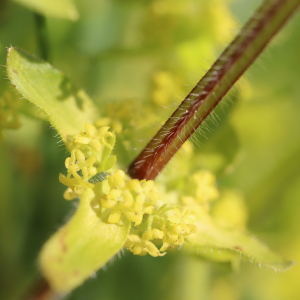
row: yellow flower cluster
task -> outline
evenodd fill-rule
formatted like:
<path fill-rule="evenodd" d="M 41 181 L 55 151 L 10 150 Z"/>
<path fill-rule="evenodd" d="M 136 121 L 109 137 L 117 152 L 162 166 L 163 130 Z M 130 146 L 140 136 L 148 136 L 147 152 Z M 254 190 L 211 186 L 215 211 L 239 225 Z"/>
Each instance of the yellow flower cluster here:
<path fill-rule="evenodd" d="M 106 126 L 111 126 L 115 133 L 116 132 L 117 134 L 121 134 L 123 129 L 122 123 L 116 118 L 116 119 L 111 118 L 107 117 L 104 117 L 99 119 L 95 122 L 95 126 L 99 127 Z M 115 110 L 113 115 L 115 116 Z"/>
<path fill-rule="evenodd" d="M 166 105 L 170 104 L 171 100 L 171 95 L 175 92 L 178 87 L 178 83 L 172 76 L 169 72 L 161 71 L 157 71 L 159 72 L 154 73 L 153 79 L 155 87 L 152 96 L 152 101 L 158 105 Z M 180 91 L 177 91 L 177 95 L 182 93 L 181 89 Z"/>
<path fill-rule="evenodd" d="M 119 222 L 123 214 L 124 215 L 137 226 L 141 223 L 145 214 L 152 214 L 156 210 L 154 206 L 159 198 L 156 188 L 152 180 L 148 181 L 144 180 L 140 181 L 135 179 L 126 181 L 125 173 L 121 170 L 119 170 L 112 175 L 107 177 L 106 186 L 105 183 L 102 184 L 104 192 L 100 200 L 103 208 L 112 209 L 107 222 L 114 223 Z"/>
<path fill-rule="evenodd" d="M 210 202 L 216 200 L 219 196 L 219 192 L 216 186 L 216 178 L 211 172 L 207 171 L 199 171 L 191 176 L 191 185 L 190 190 L 194 192 L 188 196 L 181 196 L 181 204 L 188 208 L 190 212 L 194 214 L 197 218 L 201 218 L 202 216 L 207 214 L 210 208 Z"/>
<path fill-rule="evenodd" d="M 65 165 L 68 170 L 67 177 L 60 173 L 59 178 L 60 182 L 69 187 L 64 194 L 65 199 L 72 200 L 81 195 L 86 188 L 93 188 L 95 185 L 89 182 L 90 178 L 97 174 L 108 170 L 112 168 L 116 161 L 116 156 L 110 156 L 115 140 L 114 134 L 108 131 L 109 127 L 103 127 L 97 130 L 95 126 L 87 123 L 85 126 L 85 130 L 78 135 L 75 135 L 70 146 L 71 150 L 71 157 L 66 158 Z"/>
<path fill-rule="evenodd" d="M 157 189 L 153 181 L 131 179 L 121 170 L 119 170 L 96 183 L 90 182 L 90 179 L 101 172 L 106 171 L 112 168 L 116 160 L 114 156 L 109 156 L 113 148 L 115 139 L 113 134 L 108 131 L 109 127 L 103 127 L 97 130 L 96 127 L 90 124 L 85 124 L 85 131 L 73 137 L 71 148 L 71 156 L 66 159 L 65 164 L 68 171 L 67 176 L 60 174 L 59 179 L 68 188 L 64 194 L 65 199 L 71 200 L 82 195 L 85 190 L 89 188 L 93 190 L 94 196 L 91 202 L 91 207 L 97 215 L 112 224 L 120 222 L 123 216 L 133 223 L 130 234 L 125 245 L 128 249 L 136 255 L 144 255 L 148 253 L 155 257 L 164 255 L 168 247 L 172 247 L 183 244 L 185 236 L 192 234 L 196 231 L 196 226 L 192 224 L 194 222 L 186 210 L 183 214 L 177 207 L 168 207 L 160 201 Z M 151 240 L 158 240 L 162 245 L 159 250 Z"/>
<path fill-rule="evenodd" d="M 153 229 L 144 233 L 141 237 L 137 235 L 129 235 L 127 240 L 125 244 L 125 247 L 131 251 L 134 255 L 138 255 L 142 256 L 147 254 L 148 252 L 152 257 L 162 256 L 166 254 L 166 252 L 161 253 L 155 245 L 149 240 L 156 239 L 162 239 L 164 234 L 163 233 L 163 232 L 157 229 Z"/>
<path fill-rule="evenodd" d="M 187 211 L 182 214 L 178 208 L 166 208 L 166 204 L 160 207 L 159 195 L 152 179 L 148 181 L 145 180 L 129 179 L 122 170 L 118 170 L 114 174 L 107 176 L 107 180 L 97 183 L 94 188 L 95 196 L 93 200 L 93 206 L 99 215 L 103 214 L 104 208 L 108 217 L 107 221 L 110 223 L 118 223 L 123 216 L 133 223 L 131 232 L 124 246 L 136 255 L 145 255 L 148 253 L 154 257 L 165 255 L 164 251 L 169 247 L 180 245 L 184 242 L 184 237 L 196 231 L 196 226 L 190 223 L 194 222 Z M 161 240 L 162 246 L 159 250 L 151 240 Z"/>
<path fill-rule="evenodd" d="M 193 233 L 196 232 L 196 226 L 193 224 L 195 221 L 187 210 L 182 214 L 179 209 L 175 207 L 174 212 L 171 216 L 167 218 L 167 222 L 164 224 L 162 229 L 164 233 L 163 245 L 160 251 L 165 251 L 168 247 L 172 247 L 176 245 L 182 245 L 184 241 L 184 237 Z"/>
<path fill-rule="evenodd" d="M 74 142 L 77 146 L 81 145 L 90 145 L 90 146 L 94 151 L 98 152 L 101 150 L 102 146 L 105 146 L 109 148 L 109 149 L 113 149 L 113 146 L 106 141 L 107 138 L 113 136 L 113 133 L 109 132 L 108 131 L 109 127 L 102 127 L 97 131 L 96 127 L 92 125 L 87 123 L 86 125 L 85 123 L 85 131 L 78 135 L 74 135 Z"/>
<path fill-rule="evenodd" d="M 203 203 L 212 201 L 218 198 L 219 196 L 219 192 L 215 185 L 216 181 L 216 178 L 211 172 L 207 171 L 199 171 L 193 175 L 193 179 L 195 182 L 197 186 L 196 191 L 196 195 L 195 195 L 198 202 Z"/>
<path fill-rule="evenodd" d="M 71 153 L 71 157 L 68 157 L 65 162 L 65 165 L 68 170 L 67 177 L 62 174 L 59 175 L 60 182 L 69 187 L 64 194 L 65 199 L 71 200 L 81 195 L 86 188 L 92 188 L 93 184 L 88 181 L 89 175 L 93 176 L 97 172 L 94 166 L 96 161 L 95 157 L 91 157 L 87 159 L 81 150 L 77 149 L 73 149 Z M 77 172 L 81 171 L 83 177 Z"/>
<path fill-rule="evenodd" d="M 184 237 L 196 232 L 196 227 L 193 223 L 194 221 L 187 210 L 183 213 L 176 207 L 170 207 L 165 210 L 163 209 L 158 210 L 156 214 L 150 216 L 146 222 L 151 227 L 155 227 L 144 232 L 141 236 L 134 234 L 130 234 L 125 245 L 130 251 L 136 255 L 146 255 L 148 252 L 152 257 L 163 256 L 168 248 L 173 248 L 178 245 L 182 245 L 184 241 Z M 160 249 L 157 248 L 151 240 L 161 240 L 162 244 Z M 137 227 L 132 231 L 138 231 Z"/>

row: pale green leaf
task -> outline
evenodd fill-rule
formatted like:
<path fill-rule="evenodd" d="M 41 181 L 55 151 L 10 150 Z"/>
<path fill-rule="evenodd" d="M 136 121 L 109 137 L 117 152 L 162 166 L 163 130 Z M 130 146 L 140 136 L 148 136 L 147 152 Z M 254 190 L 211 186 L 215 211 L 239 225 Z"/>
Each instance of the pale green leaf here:
<path fill-rule="evenodd" d="M 71 20 L 75 21 L 79 18 L 79 14 L 77 9 L 73 1 L 71 0 L 13 0 L 27 7 L 28 8 L 33 10 L 48 17 L 51 17 Z"/>
<path fill-rule="evenodd" d="M 72 136 L 81 131 L 85 123 L 93 123 L 99 116 L 98 109 L 84 91 L 76 88 L 64 74 L 53 67 L 49 64 L 36 58 L 32 57 L 20 50 L 11 47 L 8 49 L 7 62 L 7 73 L 10 80 L 19 92 L 27 99 L 47 114 L 47 117 L 52 125 L 59 133 L 65 142 L 68 135 Z"/>
<path fill-rule="evenodd" d="M 246 260 L 261 267 L 262 266 L 274 269 L 276 271 L 282 271 L 287 269 L 293 265 L 293 262 L 285 259 L 281 256 L 273 252 L 269 249 L 256 238 L 247 233 L 237 229 L 230 229 L 222 228 L 215 224 L 208 217 L 207 220 L 197 222 L 197 232 L 186 239 L 185 246 L 191 251 L 207 258 L 218 261 L 228 261 L 235 262 L 237 258 Z"/>
<path fill-rule="evenodd" d="M 109 170 L 115 165 L 116 161 L 116 156 L 110 156 L 105 162 L 104 170 L 107 171 L 105 170 Z"/>
<path fill-rule="evenodd" d="M 80 204 L 75 214 L 70 221 L 52 236 L 44 245 L 39 257 L 39 264 L 43 274 L 56 292 L 63 293 L 69 292 L 78 286 L 106 263 L 114 255 L 123 247 L 130 229 L 130 223 L 127 219 L 120 225 L 107 223 L 99 217 L 92 207 L 91 200 L 93 196 L 92 190 L 87 189 L 83 194 L 80 200 Z"/>

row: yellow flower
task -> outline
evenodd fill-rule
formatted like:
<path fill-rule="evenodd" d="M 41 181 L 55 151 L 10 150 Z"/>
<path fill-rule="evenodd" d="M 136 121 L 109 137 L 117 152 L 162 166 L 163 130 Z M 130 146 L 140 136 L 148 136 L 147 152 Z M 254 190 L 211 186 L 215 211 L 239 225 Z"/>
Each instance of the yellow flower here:
<path fill-rule="evenodd" d="M 106 141 L 107 138 L 113 136 L 113 134 L 107 130 L 109 130 L 109 126 L 104 127 L 102 127 L 97 131 L 95 126 L 92 125 L 86 122 L 85 127 L 85 131 L 83 132 L 79 135 L 74 136 L 74 142 L 80 144 L 87 145 L 89 144 L 94 151 L 98 152 L 102 149 L 101 143 L 110 149 L 111 149 L 114 147 Z"/>
<path fill-rule="evenodd" d="M 129 235 L 125 245 L 134 255 L 146 255 L 148 252 L 151 256 L 155 257 L 160 256 L 164 256 L 167 252 L 161 253 L 155 245 L 147 239 L 143 239 L 143 238 L 136 235 Z"/>
<path fill-rule="evenodd" d="M 203 203 L 215 200 L 219 197 L 219 193 L 215 185 L 216 181 L 215 177 L 211 172 L 207 171 L 201 171 L 196 173 L 192 176 L 197 185 L 196 194 L 196 198 L 198 202 Z"/>
<path fill-rule="evenodd" d="M 186 209 L 183 214 L 180 211 L 176 206 L 174 214 L 167 218 L 167 221 L 163 227 L 164 235 L 163 241 L 163 245 L 159 251 L 165 251 L 168 247 L 172 247 L 183 244 L 184 240 L 184 236 L 190 235 L 196 231 L 196 226 L 193 224 L 195 220 L 191 218 L 190 214 Z"/>
<path fill-rule="evenodd" d="M 144 214 L 152 214 L 156 211 L 154 205 L 159 198 L 155 187 L 153 181 L 146 181 L 130 180 L 125 183 L 125 172 L 119 170 L 112 175 L 106 178 L 111 189 L 105 193 L 101 199 L 101 203 L 104 208 L 113 209 L 108 219 L 108 222 L 113 223 L 119 222 L 123 214 L 132 222 L 135 222 L 135 226 L 137 226 L 142 222 Z"/>

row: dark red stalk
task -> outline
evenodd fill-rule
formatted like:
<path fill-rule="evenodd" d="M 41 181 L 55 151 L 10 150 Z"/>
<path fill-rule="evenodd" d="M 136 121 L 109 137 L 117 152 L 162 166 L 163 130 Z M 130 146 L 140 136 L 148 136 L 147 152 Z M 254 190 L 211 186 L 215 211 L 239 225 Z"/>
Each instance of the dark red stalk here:
<path fill-rule="evenodd" d="M 300 0 L 266 0 L 258 9 L 242 29 L 238 35 L 234 40 L 224 51 L 206 74 L 193 89 L 173 114 L 132 164 L 129 169 L 128 173 L 133 178 L 150 180 L 155 178 L 182 145 L 193 133 L 211 112 L 238 79 L 254 61 L 271 39 L 279 30 L 290 17 L 299 5 Z"/>

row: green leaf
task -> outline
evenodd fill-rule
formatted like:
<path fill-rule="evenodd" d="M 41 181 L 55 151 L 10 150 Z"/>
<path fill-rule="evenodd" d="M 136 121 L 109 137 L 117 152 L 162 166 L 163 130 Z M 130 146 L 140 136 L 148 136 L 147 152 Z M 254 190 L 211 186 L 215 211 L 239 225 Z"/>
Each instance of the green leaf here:
<path fill-rule="evenodd" d="M 222 228 L 213 223 L 208 217 L 207 220 L 203 221 L 197 223 L 197 232 L 186 239 L 185 245 L 190 251 L 209 259 L 226 262 L 227 261 L 235 262 L 236 258 L 241 258 L 259 266 L 259 267 L 263 266 L 274 269 L 276 271 L 282 271 L 287 269 L 293 265 L 293 262 L 285 259 L 279 255 L 273 252 L 269 249 L 256 238 L 243 231 L 236 229 L 230 229 Z"/>
<path fill-rule="evenodd" d="M 48 17 L 51 17 L 71 20 L 75 21 L 79 18 L 79 14 L 77 9 L 75 5 L 72 0 L 50 0 L 52 1 L 46 0 L 14 0 L 14 1 L 27 7 L 28 8 L 33 10 Z"/>
<path fill-rule="evenodd" d="M 92 208 L 93 190 L 87 189 L 82 195 L 79 206 L 75 214 L 67 224 L 58 231 L 45 243 L 39 256 L 39 265 L 44 275 L 50 284 L 52 289 L 60 293 L 64 293 L 69 292 L 78 286 L 92 274 L 100 268 L 114 255 L 123 247 L 130 229 L 130 222 L 125 219 L 122 225 L 113 224 L 109 224 L 99 218 L 96 212 Z"/>
<path fill-rule="evenodd" d="M 105 172 L 107 170 L 109 170 L 115 165 L 116 161 L 116 156 L 110 156 L 105 162 L 104 168 Z"/>
<path fill-rule="evenodd" d="M 51 66 L 50 64 L 28 55 L 22 51 L 11 47 L 8 49 L 7 62 L 7 73 L 10 80 L 16 88 L 22 95 L 36 106 L 46 113 L 50 122 L 59 133 L 65 142 L 68 135 L 72 136 L 81 131 L 85 123 L 93 123 L 99 116 L 98 109 L 84 91 L 76 88 L 64 74 Z"/>

